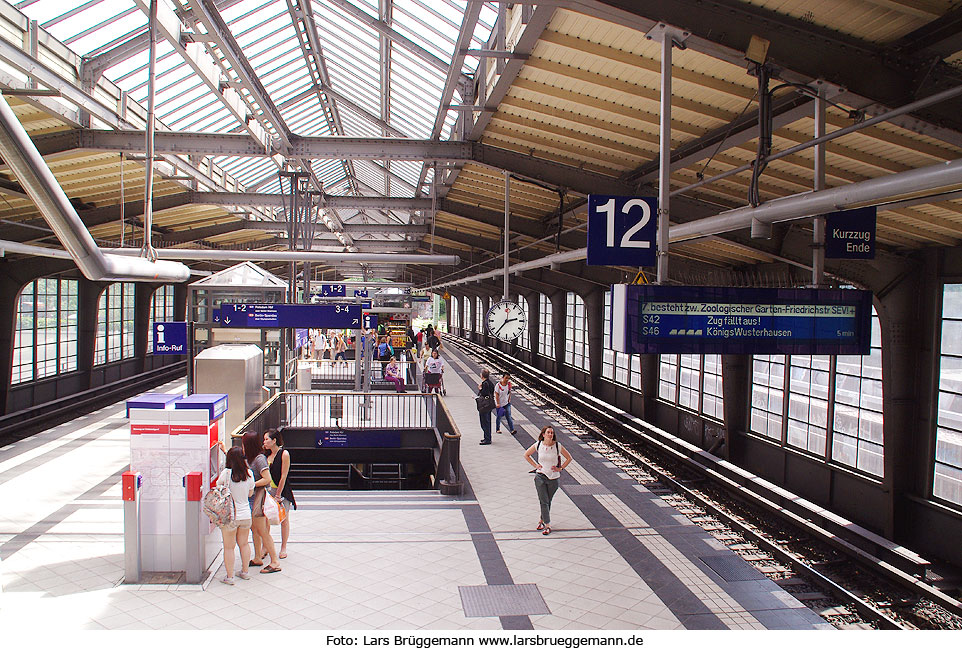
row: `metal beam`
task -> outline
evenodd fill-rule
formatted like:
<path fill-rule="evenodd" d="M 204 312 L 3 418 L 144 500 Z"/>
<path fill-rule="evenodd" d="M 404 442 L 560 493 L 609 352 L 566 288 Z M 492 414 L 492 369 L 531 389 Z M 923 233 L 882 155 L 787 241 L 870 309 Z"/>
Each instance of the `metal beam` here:
<path fill-rule="evenodd" d="M 395 197 L 376 197 L 331 195 L 323 194 L 318 201 L 323 208 L 335 209 L 380 210 L 410 211 L 425 210 L 430 208 L 431 203 L 429 199 Z M 191 203 L 227 206 L 272 207 L 283 207 L 282 195 L 269 193 L 195 192 L 191 194 Z"/>

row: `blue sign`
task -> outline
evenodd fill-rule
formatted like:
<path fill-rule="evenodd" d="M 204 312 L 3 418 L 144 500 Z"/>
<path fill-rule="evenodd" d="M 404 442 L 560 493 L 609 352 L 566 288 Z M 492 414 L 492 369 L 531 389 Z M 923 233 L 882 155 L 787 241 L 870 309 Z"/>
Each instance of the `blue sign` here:
<path fill-rule="evenodd" d="M 228 408 L 228 396 L 225 394 L 193 394 L 179 400 L 175 404 L 175 409 L 204 409 L 208 411 L 210 421 L 214 420 L 218 417 L 226 412 Z"/>
<path fill-rule="evenodd" d="M 322 284 L 320 287 L 320 296 L 325 297 L 346 297 L 346 287 L 342 284 Z"/>
<path fill-rule="evenodd" d="M 360 328 L 361 320 L 361 307 L 354 304 L 234 304 L 223 303 L 221 307 L 221 324 L 226 327 L 245 328 L 317 328 L 350 329 Z"/>
<path fill-rule="evenodd" d="M 431 297 L 429 296 L 412 296 L 411 299 L 412 302 L 429 302 L 431 301 Z"/>
<path fill-rule="evenodd" d="M 301 348 L 307 344 L 309 340 L 309 329 L 305 328 L 296 328 L 295 331 L 295 348 Z"/>
<path fill-rule="evenodd" d="M 187 353 L 187 322 L 155 322 L 153 325 L 153 353 L 156 355 L 179 355 Z"/>
<path fill-rule="evenodd" d="M 364 313 L 363 318 L 363 327 L 365 330 L 376 329 L 378 325 L 378 317 L 376 313 Z"/>
<path fill-rule="evenodd" d="M 825 251 L 825 258 L 842 259 L 875 259 L 875 244 L 877 208 L 873 206 L 858 209 L 836 212 L 826 215 Z"/>
<path fill-rule="evenodd" d="M 370 297 L 367 289 L 355 289 L 353 293 L 354 298 L 355 297 L 366 298 Z"/>
<path fill-rule="evenodd" d="M 212 318 L 212 322 L 216 324 L 220 324 L 220 308 L 215 308 L 211 310 Z"/>
<path fill-rule="evenodd" d="M 666 354 L 671 353 L 724 354 L 864 355 L 870 353 L 872 296 L 870 292 L 855 290 L 658 286 L 642 285 L 617 285 L 612 287 L 612 316 L 611 345 L 614 350 L 631 354 Z"/>
<path fill-rule="evenodd" d="M 600 195 L 588 195 L 588 210 L 587 265 L 622 265 L 639 267 L 656 265 L 657 200 L 653 197 L 631 197 Z"/>
<path fill-rule="evenodd" d="M 361 430 L 339 429 L 324 429 L 317 431 L 315 438 L 315 447 L 320 448 L 399 448 L 401 444 L 401 432 L 396 429 L 365 429 Z"/>

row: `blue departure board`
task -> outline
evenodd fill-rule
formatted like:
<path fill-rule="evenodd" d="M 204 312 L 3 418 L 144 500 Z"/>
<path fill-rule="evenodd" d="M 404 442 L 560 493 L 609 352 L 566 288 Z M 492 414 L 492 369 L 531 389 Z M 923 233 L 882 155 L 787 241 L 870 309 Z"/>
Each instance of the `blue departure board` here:
<path fill-rule="evenodd" d="M 233 304 L 223 303 L 221 307 L 221 325 L 226 327 L 249 328 L 314 328 L 353 329 L 360 328 L 361 320 L 361 306 L 354 304 Z"/>
<path fill-rule="evenodd" d="M 614 350 L 631 354 L 695 353 L 700 354 L 727 354 L 864 355 L 870 353 L 872 296 L 868 291 L 802 288 L 798 289 L 617 285 L 612 287 L 612 316 L 611 345 Z"/>

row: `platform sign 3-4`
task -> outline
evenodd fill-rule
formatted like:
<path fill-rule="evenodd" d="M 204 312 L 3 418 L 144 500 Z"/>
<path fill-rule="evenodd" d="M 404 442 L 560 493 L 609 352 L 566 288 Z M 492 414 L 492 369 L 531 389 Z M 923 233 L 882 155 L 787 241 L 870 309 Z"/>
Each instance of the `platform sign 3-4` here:
<path fill-rule="evenodd" d="M 657 198 L 601 195 L 588 195 L 588 220 L 587 265 L 622 265 L 638 267 L 655 265 L 656 258 Z"/>

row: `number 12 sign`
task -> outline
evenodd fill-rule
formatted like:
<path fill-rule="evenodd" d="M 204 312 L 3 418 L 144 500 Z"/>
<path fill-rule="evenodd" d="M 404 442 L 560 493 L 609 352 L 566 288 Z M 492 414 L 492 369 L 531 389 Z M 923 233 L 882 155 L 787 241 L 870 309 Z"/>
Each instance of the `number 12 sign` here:
<path fill-rule="evenodd" d="M 588 220 L 587 265 L 620 265 L 640 267 L 656 265 L 656 255 L 657 197 L 635 197 L 600 195 L 588 195 Z"/>

